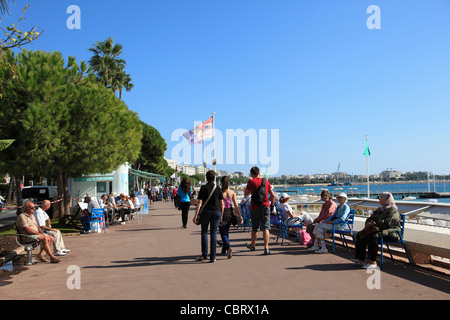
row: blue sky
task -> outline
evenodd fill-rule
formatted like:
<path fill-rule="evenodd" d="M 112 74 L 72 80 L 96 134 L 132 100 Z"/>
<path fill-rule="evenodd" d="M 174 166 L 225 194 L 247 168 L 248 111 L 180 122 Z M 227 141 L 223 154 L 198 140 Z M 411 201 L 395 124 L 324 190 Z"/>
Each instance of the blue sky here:
<path fill-rule="evenodd" d="M 274 175 L 328 173 L 334 172 L 340 162 L 340 170 L 353 174 L 366 174 L 366 161 L 363 153 L 367 134 L 371 151 L 370 172 L 377 173 L 388 168 L 403 171 L 431 171 L 437 174 L 450 173 L 450 125 L 450 0 L 399 0 L 393 1 L 371 0 L 269 0 L 169 0 L 129 1 L 83 0 L 63 1 L 51 0 L 29 1 L 16 0 L 10 17 L 2 21 L 2 26 L 15 22 L 26 4 L 31 4 L 22 27 L 39 25 L 44 32 L 42 37 L 27 49 L 61 52 L 86 61 L 91 57 L 88 47 L 111 36 L 124 47 L 124 57 L 135 88 L 122 97 L 130 109 L 137 112 L 142 120 L 158 129 L 168 145 L 166 155 L 169 159 L 181 140 L 171 141 L 172 133 L 178 129 L 193 129 L 195 121 L 205 121 L 215 112 L 217 129 L 225 135 L 226 129 L 261 130 L 279 130 L 279 168 Z M 68 5 L 77 5 L 81 10 L 81 30 L 69 30 L 66 25 Z M 371 15 L 366 12 L 369 5 L 377 5 L 381 11 L 381 30 L 369 30 L 365 24 Z M 245 164 L 239 166 L 236 160 L 219 165 L 217 169 L 248 172 L 252 164 L 247 153 Z"/>

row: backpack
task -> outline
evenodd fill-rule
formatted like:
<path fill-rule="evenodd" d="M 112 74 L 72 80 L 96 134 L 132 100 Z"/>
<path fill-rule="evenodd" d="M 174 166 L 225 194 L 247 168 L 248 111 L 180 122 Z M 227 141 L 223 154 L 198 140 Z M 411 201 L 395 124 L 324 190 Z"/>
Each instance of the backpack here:
<path fill-rule="evenodd" d="M 252 203 L 256 205 L 261 207 L 266 197 L 266 188 L 265 179 L 263 178 L 260 186 L 252 195 Z"/>

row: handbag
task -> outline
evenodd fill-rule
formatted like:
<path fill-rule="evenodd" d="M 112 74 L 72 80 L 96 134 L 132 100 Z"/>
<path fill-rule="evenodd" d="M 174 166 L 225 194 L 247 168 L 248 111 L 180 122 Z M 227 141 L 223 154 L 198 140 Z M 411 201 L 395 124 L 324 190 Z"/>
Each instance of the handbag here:
<path fill-rule="evenodd" d="M 213 189 L 212 190 L 207 199 L 202 205 L 197 216 L 197 218 L 195 222 L 196 225 L 200 225 L 200 220 L 201 214 L 204 208 L 210 199 L 215 190 L 217 186 L 218 185 L 214 185 Z"/>
<path fill-rule="evenodd" d="M 223 215 L 222 220 L 219 224 L 219 226 L 224 226 L 230 224 L 234 226 L 238 223 L 237 218 L 234 213 L 234 211 L 232 207 L 228 208 L 224 208 L 224 212 Z"/>
<path fill-rule="evenodd" d="M 231 225 L 236 226 L 238 222 L 237 219 L 236 214 L 235 216 L 234 211 L 231 207 L 231 216 L 230 221 Z"/>
<path fill-rule="evenodd" d="M 365 228 L 359 232 L 357 233 L 357 237 L 361 239 L 363 239 L 367 237 L 369 235 L 373 233 L 379 232 L 380 230 L 380 228 L 372 224 L 365 226 Z"/>

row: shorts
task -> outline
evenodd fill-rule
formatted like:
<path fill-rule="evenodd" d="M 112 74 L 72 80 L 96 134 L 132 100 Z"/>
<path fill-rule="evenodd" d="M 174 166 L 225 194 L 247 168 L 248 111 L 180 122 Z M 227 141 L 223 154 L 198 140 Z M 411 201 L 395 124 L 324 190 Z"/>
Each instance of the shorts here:
<path fill-rule="evenodd" d="M 22 241 L 20 241 L 24 244 L 31 244 L 35 242 L 39 241 L 39 239 L 40 235 L 27 235 L 22 237 Z"/>
<path fill-rule="evenodd" d="M 262 231 L 266 230 L 270 230 L 271 225 L 270 212 L 270 208 L 266 206 L 251 211 L 251 215 L 252 231 L 257 233 L 258 229 L 258 228 Z"/>

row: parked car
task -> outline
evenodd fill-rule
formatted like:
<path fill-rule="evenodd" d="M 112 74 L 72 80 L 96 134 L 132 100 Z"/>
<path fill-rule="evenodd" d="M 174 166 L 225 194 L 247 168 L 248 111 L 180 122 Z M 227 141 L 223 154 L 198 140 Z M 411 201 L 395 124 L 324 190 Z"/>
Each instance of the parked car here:
<path fill-rule="evenodd" d="M 34 203 L 38 204 L 44 200 L 56 201 L 58 199 L 57 192 L 57 187 L 51 186 L 30 186 L 22 188 L 22 197 L 25 201 L 25 199 L 32 199 Z M 53 212 L 54 210 L 53 205 L 46 211 L 50 218 L 53 218 Z"/>

